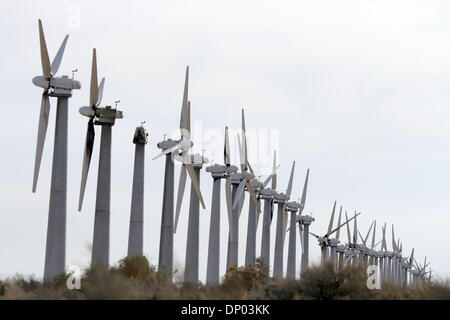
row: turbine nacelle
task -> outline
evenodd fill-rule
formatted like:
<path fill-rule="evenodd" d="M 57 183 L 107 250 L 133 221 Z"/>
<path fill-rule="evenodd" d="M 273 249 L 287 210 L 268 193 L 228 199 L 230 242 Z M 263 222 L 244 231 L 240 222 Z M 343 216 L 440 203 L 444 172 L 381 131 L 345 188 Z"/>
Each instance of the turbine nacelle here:
<path fill-rule="evenodd" d="M 74 89 L 81 89 L 81 84 L 78 80 L 69 79 L 68 76 L 52 77 L 48 78 L 44 76 L 37 76 L 32 79 L 32 83 L 38 87 L 42 88 L 49 91 L 49 96 L 71 96 L 71 91 Z"/>

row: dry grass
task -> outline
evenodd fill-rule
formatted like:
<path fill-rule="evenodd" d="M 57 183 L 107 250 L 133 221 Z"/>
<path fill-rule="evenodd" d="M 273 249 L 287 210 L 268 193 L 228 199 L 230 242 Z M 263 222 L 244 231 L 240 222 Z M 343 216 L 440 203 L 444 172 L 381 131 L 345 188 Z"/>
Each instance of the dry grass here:
<path fill-rule="evenodd" d="M 368 290 L 366 286 L 366 274 L 362 268 L 349 267 L 339 272 L 335 272 L 331 265 L 319 266 L 313 266 L 305 271 L 300 280 L 277 280 L 269 277 L 267 268 L 259 262 L 253 267 L 230 268 L 229 272 L 224 276 L 220 285 L 214 286 L 206 286 L 200 283 L 193 284 L 178 282 L 170 282 L 171 275 L 167 272 L 159 272 L 151 265 L 145 257 L 125 257 L 115 266 L 108 269 L 92 267 L 84 271 L 81 282 L 81 290 L 67 290 L 66 281 L 69 275 L 63 275 L 52 282 L 44 284 L 33 278 L 25 278 L 18 275 L 0 282 L 0 299 L 231 299 L 382 299 L 450 299 L 450 286 L 448 282 L 431 282 L 419 287 L 410 288 L 388 285 L 380 290 Z"/>

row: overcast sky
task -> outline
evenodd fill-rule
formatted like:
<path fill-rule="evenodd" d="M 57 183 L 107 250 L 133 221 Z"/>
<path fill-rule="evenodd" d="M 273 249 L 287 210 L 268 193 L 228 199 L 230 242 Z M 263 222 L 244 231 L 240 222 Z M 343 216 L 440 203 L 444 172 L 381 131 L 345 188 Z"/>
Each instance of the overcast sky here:
<path fill-rule="evenodd" d="M 450 223 L 450 26 L 448 1 L 298 1 L 120 1 L 8 1 L 2 1 L 0 16 L 2 50 L 0 86 L 2 93 L 0 178 L 1 209 L 0 256 L 0 278 L 17 274 L 43 276 L 56 103 L 53 99 L 47 136 L 36 195 L 31 190 L 41 91 L 31 83 L 32 77 L 41 74 L 37 18 L 42 18 L 50 59 L 54 56 L 65 34 L 70 34 L 59 75 L 68 74 L 77 67 L 76 79 L 82 82 L 82 90 L 74 91 L 69 103 L 67 242 L 66 264 L 84 267 L 89 264 L 93 229 L 100 131 L 98 127 L 83 211 L 77 212 L 78 195 L 87 118 L 78 113 L 79 107 L 88 104 L 92 48 L 97 48 L 98 74 L 107 78 L 102 103 L 110 105 L 119 99 L 124 116 L 113 128 L 111 226 L 111 264 L 126 256 L 130 208 L 134 147 L 132 140 L 135 128 L 143 119 L 150 134 L 146 149 L 145 230 L 144 252 L 157 265 L 162 201 L 164 159 L 150 160 L 160 151 L 155 147 L 165 133 L 175 133 L 179 122 L 185 67 L 190 66 L 190 94 L 194 132 L 194 142 L 197 152 L 206 147 L 206 154 L 217 162 L 223 161 L 220 156 L 211 155 L 214 148 L 206 143 L 208 132 L 223 132 L 224 125 L 236 130 L 240 125 L 240 109 L 245 107 L 248 131 L 276 133 L 280 165 L 278 187 L 285 190 L 292 161 L 297 161 L 292 198 L 299 199 L 307 167 L 311 169 L 306 208 L 317 219 L 310 228 L 313 233 L 325 234 L 333 202 L 337 200 L 347 211 L 362 211 L 358 224 L 364 235 L 373 219 L 377 220 L 379 241 L 382 223 L 388 223 L 388 246 L 391 247 L 390 227 L 392 223 L 407 255 L 414 246 L 418 262 L 427 255 L 437 276 L 449 276 L 450 258 L 448 251 Z M 202 171 L 201 186 L 207 209 L 201 212 L 200 255 L 200 279 L 205 280 L 212 182 L 211 176 Z M 184 268 L 189 188 L 186 189 L 178 231 L 175 237 L 174 263 L 180 271 Z M 255 170 L 265 174 L 270 154 L 259 141 L 249 156 Z M 244 263 L 248 197 L 240 221 L 239 263 Z M 221 273 L 225 271 L 228 224 L 226 214 L 222 210 Z M 311 262 L 319 262 L 319 245 L 311 238 Z M 258 254 L 260 250 L 261 224 L 258 229 Z M 177 186 L 179 164 L 175 172 Z M 345 231 L 340 239 L 347 241 Z"/>

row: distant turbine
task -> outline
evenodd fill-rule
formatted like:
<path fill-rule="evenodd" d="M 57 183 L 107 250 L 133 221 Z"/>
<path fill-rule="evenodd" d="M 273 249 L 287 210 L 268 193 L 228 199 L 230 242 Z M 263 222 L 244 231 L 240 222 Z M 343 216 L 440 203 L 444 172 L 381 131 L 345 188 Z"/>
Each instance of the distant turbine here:
<path fill-rule="evenodd" d="M 274 202 L 278 205 L 278 209 L 276 231 L 274 259 L 273 278 L 283 278 L 283 251 L 288 219 L 287 217 L 288 215 L 286 211 L 286 204 L 290 197 L 292 189 L 294 172 L 295 168 L 295 162 L 294 160 L 291 170 L 287 188 L 286 193 L 277 193 L 274 198 Z"/>
<path fill-rule="evenodd" d="M 287 265 L 287 272 L 286 277 L 289 279 L 295 279 L 296 275 L 296 235 L 297 211 L 300 216 L 304 209 L 305 205 L 307 190 L 309 172 L 308 168 L 306 175 L 301 199 L 300 203 L 293 201 L 287 203 L 287 211 L 291 213 L 290 225 L 289 232 L 288 260 Z"/>
<path fill-rule="evenodd" d="M 275 193 L 276 195 L 277 175 L 276 150 L 274 150 L 273 168 L 272 173 L 264 182 L 265 187 L 271 180 L 271 187 L 260 190 L 260 198 L 264 200 L 263 226 L 262 227 L 261 252 L 261 259 L 264 264 L 268 267 L 270 266 L 270 228 L 273 216 L 273 204 Z"/>
<path fill-rule="evenodd" d="M 220 209 L 221 179 L 226 178 L 226 183 L 225 187 L 226 193 L 226 201 L 228 216 L 228 220 L 231 227 L 232 217 L 231 182 L 230 175 L 234 173 L 239 169 L 235 166 L 230 164 L 230 148 L 229 143 L 228 126 L 225 129 L 224 156 L 224 165 L 215 164 L 206 168 L 206 172 L 211 172 L 213 179 L 213 189 L 211 207 L 211 213 L 209 237 L 208 254 L 207 268 L 206 285 L 215 285 L 219 283 L 220 244 Z"/>

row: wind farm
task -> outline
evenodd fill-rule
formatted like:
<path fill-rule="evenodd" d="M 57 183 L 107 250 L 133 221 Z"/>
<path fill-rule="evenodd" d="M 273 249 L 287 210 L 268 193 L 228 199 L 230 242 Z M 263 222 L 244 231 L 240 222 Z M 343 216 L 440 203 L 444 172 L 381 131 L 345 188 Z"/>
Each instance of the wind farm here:
<path fill-rule="evenodd" d="M 217 77 L 198 61 L 187 57 L 172 65 L 159 86 L 156 80 L 136 81 L 145 69 L 149 80 L 164 72 L 152 63 L 153 71 L 142 60 L 142 70 L 134 69 L 127 78 L 117 76 L 125 66 L 110 60 L 115 54 L 94 34 L 84 43 L 75 38 L 76 48 L 69 46 L 69 35 L 53 21 L 35 18 L 31 32 L 36 40 L 30 48 L 30 62 L 42 73 L 33 78 L 26 93 L 36 95 L 41 88 L 41 111 L 28 113 L 34 124 L 33 146 L 21 149 L 35 155 L 26 172 L 33 190 L 20 193 L 24 203 L 36 204 L 34 222 L 39 216 L 39 238 L 32 232 L 25 236 L 31 247 L 39 245 L 46 249 L 33 253 L 43 268 L 31 271 L 37 288 L 61 288 L 66 297 L 95 299 L 97 279 L 106 279 L 105 296 L 129 299 L 276 299 L 280 297 L 291 299 L 420 299 L 450 290 L 442 272 L 442 259 L 433 248 L 413 234 L 420 227 L 413 222 L 417 213 L 407 213 L 385 185 L 398 183 L 392 172 L 374 177 L 372 164 L 365 166 L 355 143 L 352 153 L 339 153 L 341 132 L 315 139 L 313 135 L 334 121 L 324 113 L 324 124 L 312 122 L 313 116 L 302 106 L 305 118 L 293 126 L 299 111 L 282 106 L 289 103 L 274 83 L 274 89 L 280 96 L 280 104 L 271 108 L 260 106 L 265 92 L 242 92 L 234 96 L 226 94 L 230 78 Z M 7 292 L 22 292 L 14 278 L 3 277 L 0 265 L 0 286 Z M 302 104 L 300 96 L 313 94 L 298 87 L 290 98 Z M 77 278 L 83 289 L 71 289 L 70 282 Z M 32 289 L 26 296 L 38 300 L 39 289 Z M 327 282 L 335 279 L 336 290 L 327 291 Z M 167 104 L 154 100 L 153 96 L 167 96 Z M 409 198 L 397 188 L 399 198 L 406 202 Z M 56 98 L 55 113 L 51 112 L 51 98 Z M 64 39 L 59 47 L 53 46 L 58 36 Z M 52 63 L 48 54 L 58 47 Z M 383 158 L 374 151 L 365 157 Z M 309 112 L 322 112 L 319 105 Z M 123 290 L 112 286 L 123 282 Z M 71 41 L 78 33 L 69 31 Z M 73 274 L 74 265 L 81 272 Z M 411 200 L 424 201 L 422 196 Z M 410 170 L 405 161 L 404 171 Z M 7 231 L 13 243 L 15 238 Z"/>

